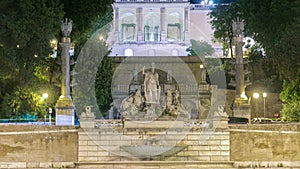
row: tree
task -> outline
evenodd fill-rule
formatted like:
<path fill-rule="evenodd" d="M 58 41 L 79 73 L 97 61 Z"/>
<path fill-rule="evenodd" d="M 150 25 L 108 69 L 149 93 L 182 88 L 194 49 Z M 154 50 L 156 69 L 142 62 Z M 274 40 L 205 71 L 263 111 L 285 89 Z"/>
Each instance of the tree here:
<path fill-rule="evenodd" d="M 247 33 L 251 36 L 258 42 L 259 42 L 266 51 L 268 57 L 274 56 L 271 51 L 276 48 L 276 46 L 280 44 L 280 40 L 285 33 L 288 25 L 294 22 L 295 17 L 299 16 L 299 1 L 295 0 L 288 0 L 290 1 L 282 0 L 275 1 L 269 0 L 264 1 L 258 0 L 253 0 L 249 1 L 245 0 L 240 0 L 236 3 L 238 3 L 242 17 L 246 23 L 246 27 Z"/>
<path fill-rule="evenodd" d="M 249 1 L 245 0 L 237 0 L 235 4 L 236 8 L 245 24 L 245 34 L 251 37 L 262 46 L 266 53 L 263 65 L 267 76 L 272 75 L 280 78 L 283 82 L 281 94 L 281 98 L 284 103 L 283 114 L 290 120 L 297 121 L 299 116 L 299 108 L 298 103 L 300 96 L 298 92 L 300 83 L 299 78 L 299 47 L 298 48 L 299 40 L 299 31 L 300 1 L 296 0 L 280 0 L 276 1 L 268 0 L 263 1 L 259 0 L 253 0 Z M 226 34 L 230 29 L 225 29 L 230 27 L 223 24 L 227 23 L 228 25 L 230 19 L 224 20 L 230 15 L 226 13 L 226 7 L 219 6 L 221 9 L 216 8 L 211 14 L 215 19 L 212 20 L 213 27 L 216 28 L 215 37 L 223 37 L 226 41 L 226 37 L 230 38 L 230 34 Z M 260 54 L 253 49 L 250 55 L 255 61 Z"/>
<path fill-rule="evenodd" d="M 193 40 L 191 40 L 191 42 L 192 46 L 186 50 L 188 51 L 186 52 L 189 52 L 189 56 L 211 56 L 213 52 L 213 50 L 212 46 L 207 43 L 208 42 L 204 42 Z"/>
<path fill-rule="evenodd" d="M 215 7 L 209 14 L 209 15 L 211 19 L 211 23 L 214 30 L 214 38 L 218 41 L 222 42 L 223 46 L 224 53 L 226 53 L 225 51 L 230 48 L 231 57 L 234 57 L 232 56 L 233 52 L 232 49 L 233 43 L 233 39 L 232 22 L 239 16 L 238 13 L 238 7 L 236 3 L 231 3 L 230 5 L 226 4 L 224 5 L 220 4 Z"/>
<path fill-rule="evenodd" d="M 0 97 L 1 107 L 1 113 L 8 113 L 17 112 L 21 114 L 35 111 L 40 109 L 36 105 L 36 98 L 39 94 L 36 88 L 27 86 L 42 86 L 42 84 L 47 83 L 47 80 L 39 79 L 37 75 L 41 73 L 45 73 L 44 70 L 48 70 L 49 64 L 46 59 L 51 50 L 49 43 L 49 41 L 59 33 L 60 29 L 60 24 L 58 21 L 62 20 L 63 14 L 62 7 L 58 0 L 24 0 L 20 1 L 16 0 L 2 0 L 0 3 L 0 39 L 1 53 L 0 55 L 2 67 L 0 73 L 1 93 Z M 46 69 L 41 70 L 35 69 L 42 66 Z M 14 104 L 10 103 L 9 99 L 16 102 Z M 9 109 L 10 106 L 14 107 L 13 109 Z M 20 105 L 15 107 L 13 105 Z"/>
<path fill-rule="evenodd" d="M 103 117 L 106 117 L 107 114 L 106 113 L 108 109 L 112 106 L 110 104 L 112 103 L 111 86 L 113 74 L 114 73 L 113 71 L 112 58 L 107 55 L 105 55 L 99 67 L 96 75 L 95 84 L 95 89 L 97 101 L 98 105 Z"/>
<path fill-rule="evenodd" d="M 300 24 L 299 20 L 290 26 L 286 33 L 281 40 L 281 45 L 277 45 L 279 46 L 272 52 L 276 53 L 277 63 L 280 75 L 284 82 L 282 91 L 280 96 L 284 104 L 283 114 L 287 120 L 292 121 L 300 121 L 300 104 L 299 106 L 300 98 L 300 71 L 299 66 L 300 66 L 299 62 L 300 58 L 300 50 L 299 46 L 300 40 L 299 33 L 300 35 Z"/>
<path fill-rule="evenodd" d="M 241 8 L 242 16 L 246 23 L 248 33 L 254 37 L 254 39 L 260 43 L 266 51 L 267 60 L 273 63 L 271 71 L 276 71 L 283 82 L 281 94 L 281 98 L 284 104 L 283 114 L 289 121 L 299 121 L 299 116 L 300 108 L 298 103 L 300 99 L 299 88 L 300 80 L 299 78 L 300 72 L 299 68 L 300 50 L 298 46 L 300 42 L 299 33 L 300 25 L 299 15 L 300 17 L 300 2 L 296 0 L 292 0 L 286 1 L 282 0 L 276 1 L 263 1 L 255 0 L 251 1 L 241 0 L 238 2 Z"/>
<path fill-rule="evenodd" d="M 77 60 L 74 70 L 78 71 L 79 76 L 76 76 L 77 80 L 81 82 L 86 82 L 90 84 L 78 84 L 73 90 L 73 97 L 76 107 L 78 113 L 83 112 L 85 106 L 92 105 L 97 118 L 105 117 L 105 114 L 110 107 L 112 100 L 110 84 L 112 77 L 112 70 L 111 66 L 112 62 L 110 58 L 106 56 L 109 51 L 105 43 L 106 42 L 99 41 L 99 37 L 102 31 L 104 40 L 106 39 L 107 33 L 111 30 L 105 30 L 111 28 L 107 25 L 112 19 L 111 0 L 95 0 L 89 1 L 71 0 L 63 0 L 64 3 L 67 17 L 72 19 L 74 23 L 74 32 L 72 32 L 72 38 L 76 46 L 75 59 L 80 55 L 84 55 L 84 58 L 79 58 L 85 61 Z M 81 67 L 83 64 L 90 68 L 90 70 L 85 70 L 85 67 Z M 81 74 L 90 74 L 82 78 Z M 96 99 L 93 98 L 94 94 Z M 88 94 L 89 98 L 86 97 Z M 101 111 L 101 116 L 99 115 Z"/>

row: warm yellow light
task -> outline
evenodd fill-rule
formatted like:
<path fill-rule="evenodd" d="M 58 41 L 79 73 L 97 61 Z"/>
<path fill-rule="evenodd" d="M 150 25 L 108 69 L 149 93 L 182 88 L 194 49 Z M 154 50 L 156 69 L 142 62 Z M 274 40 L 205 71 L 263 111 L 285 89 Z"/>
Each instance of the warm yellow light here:
<path fill-rule="evenodd" d="M 58 44 L 57 39 L 51 39 L 50 42 L 51 49 L 52 48 L 55 50 L 57 50 L 57 42 Z"/>
<path fill-rule="evenodd" d="M 104 39 L 103 35 L 100 35 L 99 38 L 100 42 L 101 41 Z"/>
<path fill-rule="evenodd" d="M 53 39 L 49 42 L 52 44 L 57 44 L 57 40 L 55 39 Z"/>
<path fill-rule="evenodd" d="M 48 93 L 43 93 L 42 96 L 43 99 L 47 99 L 48 97 Z"/>
<path fill-rule="evenodd" d="M 242 92 L 240 97 L 244 99 L 245 100 L 249 99 L 248 98 L 245 93 L 246 92 Z"/>
<path fill-rule="evenodd" d="M 33 56 L 37 58 L 39 56 L 37 54 L 33 54 L 35 55 Z"/>
<path fill-rule="evenodd" d="M 253 92 L 253 98 L 258 99 L 259 97 L 259 93 L 255 92 L 254 94 Z"/>
<path fill-rule="evenodd" d="M 263 92 L 265 93 L 262 93 L 262 95 L 265 99 L 267 97 L 267 93 Z"/>

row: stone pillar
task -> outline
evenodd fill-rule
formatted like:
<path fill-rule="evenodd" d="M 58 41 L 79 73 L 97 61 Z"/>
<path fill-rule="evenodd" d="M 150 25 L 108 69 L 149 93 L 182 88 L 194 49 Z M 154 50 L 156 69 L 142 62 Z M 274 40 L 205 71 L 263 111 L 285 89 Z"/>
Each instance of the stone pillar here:
<path fill-rule="evenodd" d="M 161 26 L 160 24 L 161 30 L 161 34 L 160 38 L 161 36 L 161 41 L 167 41 L 167 36 L 166 32 L 165 28 L 166 30 L 165 19 L 165 9 L 166 11 L 165 7 L 161 7 L 163 8 L 160 8 L 160 20 Z"/>
<path fill-rule="evenodd" d="M 184 16 L 184 40 L 186 43 L 190 43 L 190 39 L 189 26 L 189 7 L 185 7 Z"/>
<path fill-rule="evenodd" d="M 236 54 L 236 59 L 235 66 L 236 70 L 235 71 L 236 95 L 233 106 L 233 117 L 237 117 L 241 118 L 248 119 L 249 124 L 251 119 L 250 112 L 251 114 L 250 102 L 245 94 L 245 87 L 246 89 L 245 81 L 244 62 L 243 57 L 243 53 L 242 48 L 244 44 L 243 39 L 243 34 L 244 26 L 243 22 L 239 20 L 239 17 L 236 22 L 235 20 L 232 25 L 233 29 Z"/>
<path fill-rule="evenodd" d="M 62 46 L 61 67 L 62 74 L 61 81 L 61 95 L 57 101 L 55 108 L 56 108 L 56 125 L 74 125 L 75 121 L 74 116 L 75 118 L 75 107 L 72 101 L 72 99 L 70 93 L 70 57 L 69 52 L 71 45 L 71 40 L 69 36 L 71 32 L 72 28 L 72 21 L 67 19 L 62 24 L 62 29 L 63 37 L 60 43 L 61 48 Z"/>
<path fill-rule="evenodd" d="M 117 43 L 119 40 L 119 8 L 117 7 L 114 8 L 115 16 L 115 24 L 114 22 L 115 26 L 115 30 L 114 34 L 115 40 Z"/>
<path fill-rule="evenodd" d="M 235 76 L 236 82 L 236 98 L 241 98 L 243 94 L 244 96 L 245 94 L 244 70 L 243 55 L 243 53 L 242 48 L 244 44 L 242 37 L 235 37 L 235 41 L 236 59 L 236 72 Z"/>
<path fill-rule="evenodd" d="M 136 19 L 137 25 L 137 41 L 143 41 L 143 31 L 142 27 L 143 23 L 143 10 L 140 6 L 140 8 L 137 8 L 136 11 L 136 15 L 137 21 Z"/>

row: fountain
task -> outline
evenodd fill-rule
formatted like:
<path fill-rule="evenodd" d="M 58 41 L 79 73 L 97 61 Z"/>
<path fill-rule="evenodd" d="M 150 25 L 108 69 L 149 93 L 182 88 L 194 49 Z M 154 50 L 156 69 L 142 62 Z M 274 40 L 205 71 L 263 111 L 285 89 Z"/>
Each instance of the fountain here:
<path fill-rule="evenodd" d="M 143 92 L 139 89 L 137 89 L 129 95 L 129 96 L 122 100 L 121 106 L 121 110 L 124 122 L 124 129 L 132 129 L 139 128 L 141 133 L 145 133 L 151 128 L 169 128 L 173 126 L 185 128 L 184 121 L 189 120 L 189 112 L 184 109 L 180 102 L 180 92 L 177 90 L 167 89 L 165 96 L 161 97 L 161 89 L 159 81 L 159 75 L 155 71 L 154 62 L 151 65 L 151 70 L 147 72 L 145 71 L 145 67 L 143 67 L 142 73 L 144 76 L 144 83 L 143 81 L 144 88 Z M 132 155 L 136 157 L 152 159 L 154 158 L 170 156 L 183 150 L 187 146 L 183 144 L 179 145 L 170 144 L 165 141 L 158 139 L 154 137 L 148 136 L 140 144 L 128 145 L 121 146 L 121 148 Z"/>
<path fill-rule="evenodd" d="M 145 66 L 143 69 L 143 75 L 145 76 L 144 81 L 144 96 L 140 90 L 141 89 L 137 89 L 132 93 L 129 96 L 122 100 L 121 106 L 121 110 L 123 118 L 129 120 L 136 120 L 145 121 L 159 119 L 172 119 L 179 118 L 182 120 L 189 118 L 189 114 L 183 107 L 180 102 L 180 94 L 178 90 L 168 89 L 165 97 L 161 97 L 161 88 L 159 82 L 159 75 L 155 71 L 154 63 L 151 64 L 151 71 L 145 72 Z"/>
<path fill-rule="evenodd" d="M 227 115 L 224 110 L 219 100 L 225 93 L 219 92 L 215 86 L 212 91 L 214 99 L 212 99 L 213 106 L 210 107 L 208 119 L 191 119 L 192 106 L 191 102 L 197 102 L 198 97 L 193 94 L 199 91 L 190 81 L 184 79 L 180 81 L 177 78 L 171 79 L 178 74 L 177 69 L 172 69 L 174 72 L 169 71 L 171 66 L 162 68 L 162 63 L 157 64 L 158 70 L 155 70 L 155 64 L 148 61 L 151 65 L 151 69 L 147 70 L 143 67 L 134 66 L 133 64 L 140 63 L 136 59 L 135 62 L 130 62 L 129 68 L 134 68 L 134 71 L 127 71 L 119 77 L 125 78 L 126 73 L 133 73 L 131 82 L 125 87 L 119 88 L 118 102 L 114 102 L 116 107 L 122 118 L 120 119 L 96 119 L 92 116 L 90 106 L 85 110 L 80 117 L 82 124 L 82 131 L 79 132 L 79 156 L 78 160 L 80 165 L 88 165 L 98 167 L 120 167 L 125 165 L 143 168 L 153 165 L 167 165 L 171 168 L 180 168 L 183 162 L 188 165 L 193 165 L 197 162 L 218 161 L 228 162 L 230 158 L 228 120 Z M 180 74 L 184 69 L 180 69 Z M 123 83 L 117 83 L 119 86 Z M 141 69 L 140 73 L 137 69 Z"/>

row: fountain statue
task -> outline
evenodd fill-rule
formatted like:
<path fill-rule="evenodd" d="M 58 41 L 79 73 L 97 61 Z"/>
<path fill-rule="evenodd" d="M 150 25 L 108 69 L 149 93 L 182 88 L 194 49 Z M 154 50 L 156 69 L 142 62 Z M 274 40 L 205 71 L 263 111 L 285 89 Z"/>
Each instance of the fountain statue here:
<path fill-rule="evenodd" d="M 143 67 L 143 74 L 145 75 L 144 82 L 144 91 L 146 99 L 146 103 L 158 103 L 158 102 L 160 98 L 160 92 L 159 77 L 158 73 L 155 72 L 155 67 L 153 62 L 151 65 L 151 71 L 147 72 L 145 72 L 145 67 Z"/>
<path fill-rule="evenodd" d="M 168 89 L 165 94 L 166 96 L 161 97 L 161 89 L 159 80 L 159 76 L 157 72 L 155 72 L 155 65 L 153 62 L 151 65 L 151 70 L 146 72 L 144 65 L 142 72 L 144 76 L 144 80 L 143 84 L 144 86 L 143 90 L 137 89 L 129 95 L 129 96 L 122 100 L 120 108 L 122 115 L 125 119 L 134 119 L 153 120 L 163 116 L 166 116 L 174 118 L 179 116 L 184 118 L 189 117 L 189 113 L 185 110 L 181 104 L 180 99 L 180 91 L 173 89 Z"/>

